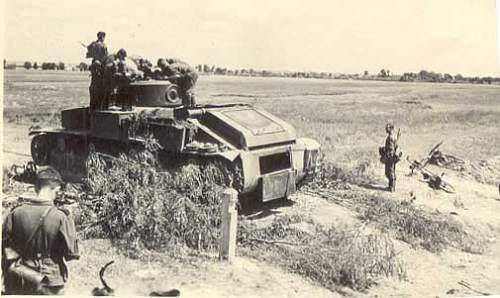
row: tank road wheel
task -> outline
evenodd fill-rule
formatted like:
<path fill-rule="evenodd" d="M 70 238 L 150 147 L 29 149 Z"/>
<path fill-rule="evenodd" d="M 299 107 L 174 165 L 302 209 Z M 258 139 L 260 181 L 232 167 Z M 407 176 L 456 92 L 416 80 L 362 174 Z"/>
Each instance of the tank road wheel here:
<path fill-rule="evenodd" d="M 41 165 L 39 166 L 47 165 L 49 161 L 49 154 L 50 148 L 49 143 L 49 139 L 47 135 L 37 135 L 32 139 L 31 146 L 31 153 L 33 160 L 36 165 Z"/>

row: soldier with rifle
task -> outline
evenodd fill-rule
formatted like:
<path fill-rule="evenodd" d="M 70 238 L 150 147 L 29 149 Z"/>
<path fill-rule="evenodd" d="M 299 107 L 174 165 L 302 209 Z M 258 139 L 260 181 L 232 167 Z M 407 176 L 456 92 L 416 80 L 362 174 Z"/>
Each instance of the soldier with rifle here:
<path fill-rule="evenodd" d="M 36 197 L 27 199 L 26 203 L 12 209 L 3 222 L 2 237 L 2 271 L 4 275 L 5 294 L 22 295 L 59 295 L 63 293 L 64 285 L 68 278 L 68 271 L 65 261 L 79 259 L 78 245 L 75 226 L 72 217 L 67 209 L 54 206 L 54 201 L 61 186 L 61 176 L 56 170 L 49 166 L 39 171 L 36 175 L 35 185 Z"/>
<path fill-rule="evenodd" d="M 385 165 L 385 174 L 389 181 L 388 190 L 391 192 L 395 192 L 396 182 L 396 164 L 400 159 L 402 154 L 400 151 L 398 154 L 398 140 L 400 135 L 400 131 L 398 129 L 397 137 L 394 133 L 394 128 L 393 124 L 389 123 L 386 126 L 386 132 L 388 135 L 385 141 L 385 146 L 379 148 L 379 152 L 381 156 L 381 160 Z"/>

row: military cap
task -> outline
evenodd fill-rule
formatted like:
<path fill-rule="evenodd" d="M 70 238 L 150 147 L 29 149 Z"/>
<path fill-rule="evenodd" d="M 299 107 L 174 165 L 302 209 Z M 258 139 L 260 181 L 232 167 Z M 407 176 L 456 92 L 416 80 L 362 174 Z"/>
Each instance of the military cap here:
<path fill-rule="evenodd" d="M 60 174 L 57 170 L 50 166 L 47 166 L 37 172 L 36 178 L 38 181 L 43 180 L 48 180 L 57 182 L 62 183 L 62 179 Z"/>
<path fill-rule="evenodd" d="M 106 36 L 106 33 L 102 31 L 99 31 L 97 34 L 97 36 L 98 38 L 102 36 L 104 36 L 102 37 Z"/>

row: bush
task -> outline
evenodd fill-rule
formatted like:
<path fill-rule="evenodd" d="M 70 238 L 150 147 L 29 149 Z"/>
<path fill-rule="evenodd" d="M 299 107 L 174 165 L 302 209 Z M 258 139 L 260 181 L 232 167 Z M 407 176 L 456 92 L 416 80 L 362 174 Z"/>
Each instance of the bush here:
<path fill-rule="evenodd" d="M 353 169 L 348 169 L 342 168 L 337 165 L 330 162 L 324 162 L 318 174 L 311 183 L 308 184 L 305 188 L 309 190 L 324 189 L 348 189 L 350 188 L 348 184 L 357 185 L 361 185 L 374 183 L 373 176 L 373 170 L 374 166 L 372 162 L 368 160 L 359 162 Z"/>
<path fill-rule="evenodd" d="M 292 226 L 301 223 L 301 217 L 282 216 L 275 219 L 271 226 L 264 228 L 257 228 L 248 223 L 243 223 L 239 229 L 239 240 L 243 247 L 243 253 L 264 261 L 279 264 L 291 271 L 305 276 L 334 291 L 341 291 L 340 286 L 347 286 L 355 290 L 363 290 L 375 283 L 374 278 L 378 276 L 396 277 L 402 279 L 406 278 L 406 272 L 404 266 L 398 258 L 392 241 L 386 234 L 379 232 L 369 232 L 359 226 L 354 228 L 340 227 L 325 227 L 317 225 L 312 233 L 307 233 Z"/>
<path fill-rule="evenodd" d="M 185 246 L 198 250 L 214 250 L 218 245 L 221 202 L 218 194 L 222 189 L 217 183 L 222 181 L 221 174 L 214 166 L 187 165 L 178 169 L 176 173 L 160 172 L 150 165 L 133 160 L 123 155 L 117 159 L 104 160 L 100 155 L 92 153 L 87 161 L 88 177 L 85 182 L 84 190 L 95 195 L 90 199 L 80 201 L 80 208 L 85 224 L 81 227 L 87 237 L 104 237 L 112 240 L 134 254 L 143 248 L 159 250 L 176 246 Z"/>
<path fill-rule="evenodd" d="M 484 250 L 484 244 L 482 240 L 468 232 L 463 224 L 448 215 L 437 212 L 430 212 L 415 206 L 406 201 L 400 202 L 387 199 L 378 198 L 373 200 L 370 208 L 365 209 L 363 219 L 374 222 L 382 229 L 394 231 L 397 238 L 415 246 L 419 246 L 432 252 L 440 252 L 448 246 L 467 252 L 474 253 L 482 253 Z"/>

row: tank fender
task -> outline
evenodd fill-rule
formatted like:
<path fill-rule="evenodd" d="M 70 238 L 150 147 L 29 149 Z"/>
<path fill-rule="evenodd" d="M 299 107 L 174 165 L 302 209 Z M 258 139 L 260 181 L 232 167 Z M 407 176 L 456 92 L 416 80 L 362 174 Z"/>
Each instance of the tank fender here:
<path fill-rule="evenodd" d="M 231 162 L 233 162 L 239 155 L 240 157 L 240 152 L 232 150 L 231 151 L 219 152 L 218 151 L 218 155 L 226 159 Z"/>
<path fill-rule="evenodd" d="M 48 132 L 42 131 L 30 131 L 28 134 L 28 136 L 32 136 L 41 135 L 48 134 Z"/>
<path fill-rule="evenodd" d="M 308 138 L 298 138 L 296 142 L 292 148 L 292 153 L 293 165 L 297 173 L 297 180 L 302 180 L 306 175 L 311 174 L 316 174 L 319 170 L 320 163 L 319 165 L 320 144 L 316 140 Z"/>
<path fill-rule="evenodd" d="M 242 151 L 240 155 L 242 166 L 244 181 L 244 188 L 249 190 L 253 190 L 258 184 L 259 179 L 260 175 L 259 170 L 259 163 L 258 156 L 249 152 Z"/>

